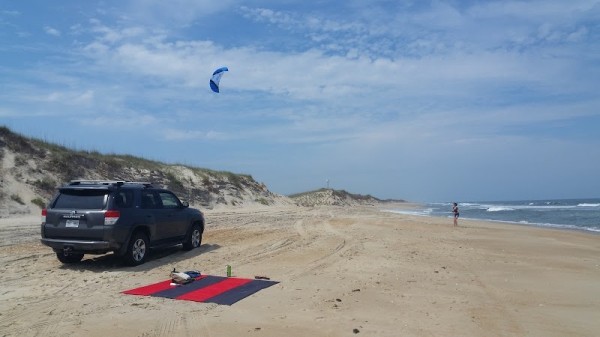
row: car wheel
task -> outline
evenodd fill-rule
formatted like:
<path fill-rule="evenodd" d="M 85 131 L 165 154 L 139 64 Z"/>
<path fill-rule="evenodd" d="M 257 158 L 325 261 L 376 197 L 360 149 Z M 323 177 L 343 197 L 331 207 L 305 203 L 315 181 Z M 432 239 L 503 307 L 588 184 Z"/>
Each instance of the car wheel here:
<path fill-rule="evenodd" d="M 149 251 L 149 241 L 147 235 L 141 232 L 137 232 L 132 236 L 128 245 L 127 250 L 124 257 L 126 262 L 130 265 L 139 265 L 145 262 L 147 256 Z"/>
<path fill-rule="evenodd" d="M 200 247 L 202 240 L 202 230 L 200 225 L 196 224 L 194 224 L 190 233 L 183 244 L 183 249 L 185 250 L 189 250 Z"/>
<path fill-rule="evenodd" d="M 63 254 L 65 253 L 61 251 L 60 252 L 56 252 L 57 257 L 59 261 L 63 263 L 68 264 L 76 263 L 81 261 L 84 255 L 85 254 L 79 253 L 71 253 L 67 255 Z"/>

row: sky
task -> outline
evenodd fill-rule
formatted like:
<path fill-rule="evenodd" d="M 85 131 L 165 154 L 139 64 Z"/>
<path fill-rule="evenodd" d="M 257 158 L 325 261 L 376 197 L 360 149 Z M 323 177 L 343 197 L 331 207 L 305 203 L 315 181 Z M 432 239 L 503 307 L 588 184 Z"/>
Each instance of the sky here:
<path fill-rule="evenodd" d="M 424 202 L 482 201 L 600 197 L 600 1 L 582 0 L 499 1 L 356 0 L 308 1 L 284 0 L 224 0 L 16 1 L 0 0 L 0 124 L 18 133 L 77 149 L 138 156 L 161 161 L 250 175 L 274 192 L 286 195 L 327 187 L 378 197 Z M 225 65 L 229 70 L 221 79 L 219 94 L 211 91 L 208 82 L 214 70 Z"/>

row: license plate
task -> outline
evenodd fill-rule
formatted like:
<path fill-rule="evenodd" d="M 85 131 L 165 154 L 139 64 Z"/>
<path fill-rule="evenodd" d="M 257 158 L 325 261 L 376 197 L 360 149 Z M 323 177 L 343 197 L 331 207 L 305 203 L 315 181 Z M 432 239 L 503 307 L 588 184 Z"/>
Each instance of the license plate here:
<path fill-rule="evenodd" d="M 66 219 L 66 223 L 65 226 L 68 227 L 72 227 L 77 228 L 79 225 L 79 220 L 72 220 L 68 219 L 67 221 Z"/>

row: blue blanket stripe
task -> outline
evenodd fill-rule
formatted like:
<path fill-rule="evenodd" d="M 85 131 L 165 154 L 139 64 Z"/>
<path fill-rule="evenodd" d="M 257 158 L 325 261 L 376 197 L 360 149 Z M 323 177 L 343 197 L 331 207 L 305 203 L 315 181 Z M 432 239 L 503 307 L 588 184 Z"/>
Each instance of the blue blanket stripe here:
<path fill-rule="evenodd" d="M 213 303 L 224 305 L 231 305 L 242 299 L 251 295 L 261 290 L 271 286 L 280 282 L 276 281 L 254 280 L 250 282 L 205 300 L 204 302 L 208 302 Z"/>

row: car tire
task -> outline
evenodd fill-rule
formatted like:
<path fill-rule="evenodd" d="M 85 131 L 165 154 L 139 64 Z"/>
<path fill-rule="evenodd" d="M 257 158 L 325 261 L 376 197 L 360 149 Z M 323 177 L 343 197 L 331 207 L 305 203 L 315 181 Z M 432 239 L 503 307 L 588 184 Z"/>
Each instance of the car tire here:
<path fill-rule="evenodd" d="M 183 249 L 186 250 L 192 250 L 192 249 L 200 247 L 202 242 L 202 229 L 200 225 L 198 224 L 194 224 L 189 234 L 186 239 L 183 243 Z"/>
<path fill-rule="evenodd" d="M 81 261 L 84 255 L 83 253 L 71 253 L 67 255 L 65 255 L 61 250 L 60 252 L 56 252 L 56 255 L 59 261 L 65 264 L 70 264 L 77 263 Z"/>
<path fill-rule="evenodd" d="M 128 244 L 126 252 L 124 256 L 125 262 L 129 265 L 135 266 L 142 264 L 146 261 L 147 256 L 149 252 L 149 241 L 147 235 L 142 232 L 135 232 L 132 236 Z"/>

